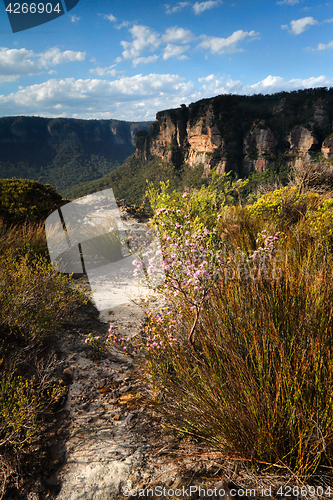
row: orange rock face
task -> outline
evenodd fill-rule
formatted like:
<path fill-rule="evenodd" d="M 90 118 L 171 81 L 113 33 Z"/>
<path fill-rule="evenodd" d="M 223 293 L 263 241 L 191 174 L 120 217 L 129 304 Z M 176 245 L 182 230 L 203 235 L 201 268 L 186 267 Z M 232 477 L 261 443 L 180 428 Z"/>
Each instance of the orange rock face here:
<path fill-rule="evenodd" d="M 147 158 L 156 155 L 177 165 L 186 165 L 193 167 L 201 163 L 204 167 L 204 176 L 209 176 L 213 168 L 219 173 L 233 171 L 242 176 L 252 171 L 261 172 L 274 165 L 290 166 L 299 160 L 303 161 L 311 157 L 311 152 L 320 151 L 328 158 L 333 157 L 333 135 L 326 137 L 333 131 L 333 89 L 327 92 L 321 89 L 315 90 L 300 91 L 273 96 L 245 96 L 225 95 L 199 101 L 188 106 L 182 105 L 180 109 L 172 109 L 158 113 L 155 122 L 151 126 L 147 138 L 140 137 L 137 141 L 137 154 Z"/>
<path fill-rule="evenodd" d="M 332 158 L 333 156 L 333 136 L 331 136 L 323 142 L 322 146 L 321 151 L 325 158 Z"/>
<path fill-rule="evenodd" d="M 316 138 L 314 137 L 313 132 L 304 127 L 298 127 L 291 131 L 288 137 L 288 140 L 290 144 L 290 154 L 301 153 L 308 153 L 318 142 Z"/>

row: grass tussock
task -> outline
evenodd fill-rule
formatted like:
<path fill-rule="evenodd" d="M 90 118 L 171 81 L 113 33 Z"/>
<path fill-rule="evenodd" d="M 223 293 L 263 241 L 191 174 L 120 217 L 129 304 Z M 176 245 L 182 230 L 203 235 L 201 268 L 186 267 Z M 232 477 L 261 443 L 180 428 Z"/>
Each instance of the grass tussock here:
<path fill-rule="evenodd" d="M 333 309 L 332 258 L 322 266 L 315 262 L 313 253 L 309 253 L 307 263 L 282 263 L 276 268 L 265 268 L 277 274 L 277 280 L 265 275 L 261 272 L 255 278 L 221 280 L 210 292 L 210 298 L 201 309 L 195 332 L 193 345 L 185 341 L 195 319 L 190 304 L 186 300 L 176 306 L 182 317 L 182 329 L 175 334 L 177 341 L 160 351 L 158 357 L 150 356 L 147 367 L 153 379 L 157 396 L 155 404 L 175 429 L 183 429 L 209 442 L 215 447 L 233 452 L 241 456 L 287 467 L 300 476 L 311 475 L 322 460 L 330 462 L 333 450 L 333 373 L 332 318 Z M 156 316 L 150 316 L 150 329 L 164 340 L 166 335 Z"/>

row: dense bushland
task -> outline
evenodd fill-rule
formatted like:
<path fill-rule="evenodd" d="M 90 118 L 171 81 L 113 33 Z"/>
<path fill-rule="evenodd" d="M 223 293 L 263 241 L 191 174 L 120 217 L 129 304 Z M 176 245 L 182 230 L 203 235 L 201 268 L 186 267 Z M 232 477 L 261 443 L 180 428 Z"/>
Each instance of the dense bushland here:
<path fill-rule="evenodd" d="M 128 202 L 139 206 L 144 203 L 147 179 L 154 184 L 157 189 L 160 182 L 169 180 L 170 186 L 174 189 L 180 189 L 186 186 L 197 188 L 208 183 L 207 179 L 202 178 L 203 170 L 203 165 L 199 165 L 193 169 L 191 168 L 182 168 L 178 169 L 170 163 L 164 162 L 158 158 L 146 162 L 132 156 L 127 159 L 120 167 L 106 175 L 100 179 L 82 184 L 71 189 L 65 192 L 63 195 L 70 199 L 76 199 L 85 195 L 105 189 L 112 188 L 117 199 L 124 199 Z"/>
<path fill-rule="evenodd" d="M 134 152 L 134 146 L 131 141 L 136 131 L 148 128 L 150 122 L 127 122 L 116 120 L 87 120 L 17 116 L 0 118 L 0 178 L 23 178 L 37 181 L 41 180 L 45 184 L 49 183 L 61 193 L 81 183 L 100 178 L 123 163 L 126 158 Z"/>
<path fill-rule="evenodd" d="M 0 179 L 0 218 L 11 224 L 20 223 L 25 221 L 38 222 L 44 221 L 49 214 L 66 202 L 50 185 L 44 185 L 37 182 L 25 179 Z"/>
<path fill-rule="evenodd" d="M 57 360 L 51 348 L 54 335 L 65 319 L 70 317 L 76 307 L 87 301 L 86 295 L 77 287 L 70 287 L 71 279 L 64 275 L 58 274 L 52 267 L 48 258 L 44 227 L 43 223 L 27 221 L 16 225 L 2 219 L 0 223 L 0 457 L 0 497 L 6 493 L 11 498 L 16 498 L 19 491 L 24 491 L 22 483 L 25 477 L 24 469 L 29 475 L 29 464 L 33 457 L 44 434 L 49 417 L 65 394 L 66 390 L 59 377 Z M 28 214 L 21 209 L 26 201 L 23 195 L 23 201 L 18 206 L 20 215 L 30 216 L 34 220 L 38 214 L 32 209 Z M 52 195 L 48 205 L 43 202 L 42 196 L 36 201 L 46 208 L 44 214 L 53 206 Z M 12 196 L 19 183 L 17 181 L 10 184 L 10 193 Z M 9 212 L 16 217 L 15 209 Z"/>

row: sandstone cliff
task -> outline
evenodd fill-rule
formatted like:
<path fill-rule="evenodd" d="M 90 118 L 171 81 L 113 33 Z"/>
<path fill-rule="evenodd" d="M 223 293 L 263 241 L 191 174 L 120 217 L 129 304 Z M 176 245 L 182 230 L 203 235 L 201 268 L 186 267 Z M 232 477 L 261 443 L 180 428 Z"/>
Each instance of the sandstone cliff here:
<path fill-rule="evenodd" d="M 147 160 L 154 156 L 173 163 L 177 169 L 184 165 L 194 166 L 202 162 L 206 176 L 213 167 L 219 172 L 234 170 L 241 176 L 253 171 L 264 171 L 277 161 L 290 165 L 297 161 L 301 161 L 318 152 L 328 158 L 333 157 L 333 136 L 331 137 L 333 121 L 333 89 L 322 88 L 269 95 L 246 96 L 224 95 L 200 101 L 186 106 L 157 113 L 156 120 L 150 127 L 149 131 L 140 133 L 137 137 L 135 155 Z"/>

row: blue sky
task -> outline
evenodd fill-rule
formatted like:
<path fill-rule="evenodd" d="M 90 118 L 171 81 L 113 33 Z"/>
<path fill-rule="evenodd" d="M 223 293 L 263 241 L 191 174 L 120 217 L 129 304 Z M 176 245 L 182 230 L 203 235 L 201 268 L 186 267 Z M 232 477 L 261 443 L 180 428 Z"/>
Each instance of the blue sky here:
<path fill-rule="evenodd" d="M 333 86 L 333 1 L 295 0 L 232 0 L 180 1 L 133 0 L 129 1 L 81 0 L 77 6 L 65 15 L 41 26 L 17 33 L 12 33 L 3 2 L 0 2 L 0 116 L 21 115 L 106 119 L 113 118 L 132 121 L 153 120 L 157 111 L 225 93 L 246 94 L 269 94 L 283 90 Z"/>

